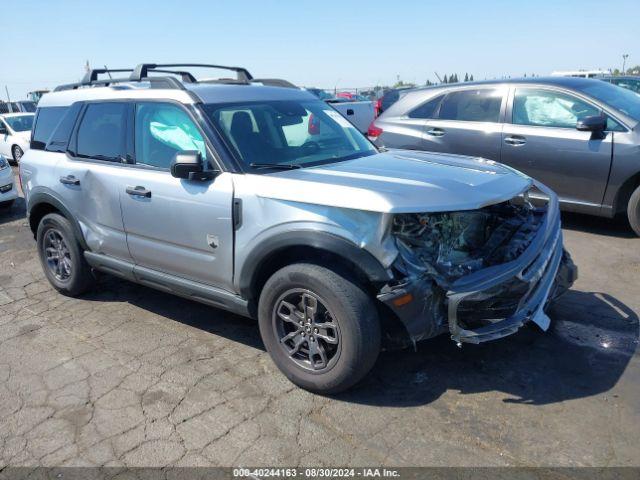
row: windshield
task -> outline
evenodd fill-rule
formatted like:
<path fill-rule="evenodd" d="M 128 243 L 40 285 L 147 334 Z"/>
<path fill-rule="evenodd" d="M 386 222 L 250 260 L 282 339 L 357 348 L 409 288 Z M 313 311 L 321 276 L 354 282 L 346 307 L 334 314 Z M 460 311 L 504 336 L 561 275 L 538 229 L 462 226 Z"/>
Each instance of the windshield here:
<path fill-rule="evenodd" d="M 10 126 L 10 128 L 16 132 L 30 131 L 33 125 L 34 115 L 18 115 L 20 116 L 5 117 L 4 119 L 6 123 Z"/>
<path fill-rule="evenodd" d="M 619 87 L 603 81 L 589 82 L 589 85 L 576 87 L 576 89 L 608 105 L 634 119 L 636 122 L 640 121 L 640 95 L 630 90 Z"/>
<path fill-rule="evenodd" d="M 336 111 L 323 102 L 315 100 L 304 101 L 266 101 L 226 104 L 213 104 L 205 105 L 205 111 L 226 142 L 235 152 L 238 158 L 249 168 L 277 168 L 315 165 L 336 162 L 376 154 L 376 149 L 356 128 Z"/>

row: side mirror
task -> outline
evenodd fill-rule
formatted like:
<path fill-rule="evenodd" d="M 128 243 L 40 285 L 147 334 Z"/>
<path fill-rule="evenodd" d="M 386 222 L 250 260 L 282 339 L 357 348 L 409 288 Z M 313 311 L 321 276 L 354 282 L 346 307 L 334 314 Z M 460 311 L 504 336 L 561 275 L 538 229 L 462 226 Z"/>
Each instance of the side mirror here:
<path fill-rule="evenodd" d="M 204 164 L 201 153 L 198 151 L 190 151 L 182 151 L 175 154 L 171 167 L 171 173 L 173 177 L 178 178 L 191 180 L 204 181 L 213 179 L 218 172 L 216 171 L 204 171 Z"/>
<path fill-rule="evenodd" d="M 0 126 L 0 135 L 7 135 L 8 133 L 7 129 L 4 126 Z"/>
<path fill-rule="evenodd" d="M 599 133 L 603 132 L 606 128 L 607 124 L 607 117 L 600 115 L 594 115 L 581 118 L 577 121 L 576 128 L 577 130 L 582 131 L 598 132 Z"/>

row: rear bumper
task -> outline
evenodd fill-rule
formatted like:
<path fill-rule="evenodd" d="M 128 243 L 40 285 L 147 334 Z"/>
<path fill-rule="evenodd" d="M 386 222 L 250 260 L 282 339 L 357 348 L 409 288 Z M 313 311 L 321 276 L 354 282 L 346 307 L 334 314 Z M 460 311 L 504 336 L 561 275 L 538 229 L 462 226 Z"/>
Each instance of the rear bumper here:
<path fill-rule="evenodd" d="M 507 263 L 486 268 L 460 278 L 451 284 L 441 299 L 434 295 L 434 283 L 426 278 L 421 278 L 381 293 L 378 298 L 391 308 L 404 324 L 410 337 L 414 341 L 431 337 L 448 329 L 452 339 L 457 343 L 479 343 L 504 337 L 514 333 L 528 321 L 533 321 L 546 331 L 550 322 L 544 311 L 547 305 L 569 288 L 577 278 L 577 269 L 568 253 L 564 250 L 557 196 L 544 186 L 536 183 L 536 187 L 548 195 L 549 201 L 543 222 L 527 249 L 516 259 Z M 396 306 L 393 300 L 410 293 L 414 300 L 406 305 Z"/>

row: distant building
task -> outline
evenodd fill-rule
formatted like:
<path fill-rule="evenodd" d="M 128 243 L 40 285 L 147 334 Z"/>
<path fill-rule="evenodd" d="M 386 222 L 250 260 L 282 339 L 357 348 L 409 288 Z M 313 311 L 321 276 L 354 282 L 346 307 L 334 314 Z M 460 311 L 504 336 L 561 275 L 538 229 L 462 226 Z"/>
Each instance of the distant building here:
<path fill-rule="evenodd" d="M 597 69 L 599 70 L 586 70 L 564 71 L 556 71 L 552 72 L 551 76 L 577 77 L 588 78 L 594 78 L 611 74 L 612 73 L 608 70 Z"/>

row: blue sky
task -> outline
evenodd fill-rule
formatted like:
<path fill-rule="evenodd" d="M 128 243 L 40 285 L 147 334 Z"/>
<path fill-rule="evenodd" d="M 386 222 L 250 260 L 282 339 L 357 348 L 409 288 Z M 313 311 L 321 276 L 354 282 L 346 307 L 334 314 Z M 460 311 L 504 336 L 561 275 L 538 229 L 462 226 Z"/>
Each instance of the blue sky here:
<path fill-rule="evenodd" d="M 268 0 L 206 1 L 202 0 L 162 1 L 63 1 L 1 0 L 0 5 L 4 26 L 21 26 L 2 30 L 3 48 L 0 67 L 0 97 L 4 98 L 6 84 L 13 98 L 24 98 L 30 90 L 79 80 L 86 60 L 93 66 L 126 67 L 142 62 L 204 62 L 246 66 L 257 77 L 283 77 L 300 85 L 325 87 L 359 87 L 393 83 L 398 78 L 419 83 L 436 79 L 434 74 L 472 72 L 476 79 L 549 73 L 554 70 L 586 68 L 621 68 L 623 52 L 630 55 L 627 64 L 640 65 L 639 0 L 602 1 L 449 1 L 305 1 L 272 1 Z"/>

